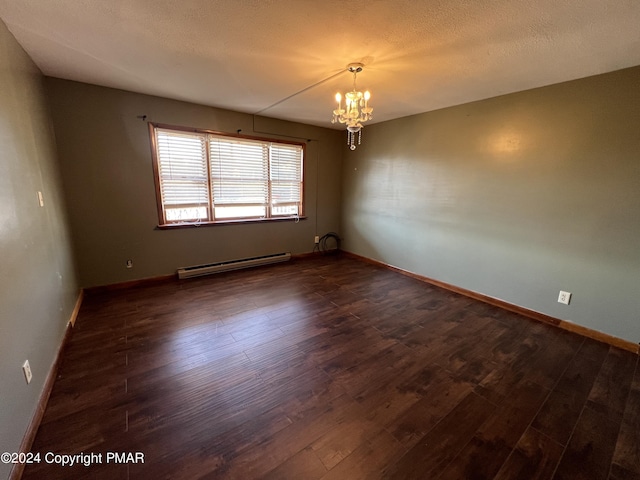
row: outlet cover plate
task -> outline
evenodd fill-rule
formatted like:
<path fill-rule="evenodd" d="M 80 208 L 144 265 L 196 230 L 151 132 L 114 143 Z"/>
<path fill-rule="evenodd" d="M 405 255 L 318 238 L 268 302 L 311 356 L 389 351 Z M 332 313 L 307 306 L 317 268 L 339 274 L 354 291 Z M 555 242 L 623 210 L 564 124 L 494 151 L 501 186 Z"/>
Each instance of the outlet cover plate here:
<path fill-rule="evenodd" d="M 569 305 L 571 297 L 572 294 L 570 292 L 560 291 L 558 298 L 558 302 L 567 305 Z"/>
<path fill-rule="evenodd" d="M 26 382 L 27 382 L 28 385 L 31 381 L 32 379 L 32 374 L 29 362 L 30 361 L 26 360 L 23 365 L 22 367 Z"/>

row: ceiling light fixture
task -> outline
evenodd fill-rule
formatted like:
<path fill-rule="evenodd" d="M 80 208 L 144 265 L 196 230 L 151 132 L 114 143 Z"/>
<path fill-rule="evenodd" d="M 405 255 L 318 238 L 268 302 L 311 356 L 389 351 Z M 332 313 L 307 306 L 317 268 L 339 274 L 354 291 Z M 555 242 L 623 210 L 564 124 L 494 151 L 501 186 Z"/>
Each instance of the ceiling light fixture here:
<path fill-rule="evenodd" d="M 362 124 L 372 118 L 372 114 L 373 108 L 368 106 L 368 102 L 370 98 L 370 92 L 366 91 L 363 93 L 357 90 L 356 83 L 356 75 L 363 70 L 364 65 L 360 63 L 353 63 L 348 65 L 347 70 L 353 74 L 353 90 L 345 94 L 345 109 L 342 108 L 342 95 L 338 92 L 335 97 L 339 107 L 333 111 L 332 123 L 337 123 L 346 124 L 348 133 L 347 142 L 351 150 L 356 150 L 356 133 L 357 135 L 357 145 L 360 145 L 363 125 Z"/>

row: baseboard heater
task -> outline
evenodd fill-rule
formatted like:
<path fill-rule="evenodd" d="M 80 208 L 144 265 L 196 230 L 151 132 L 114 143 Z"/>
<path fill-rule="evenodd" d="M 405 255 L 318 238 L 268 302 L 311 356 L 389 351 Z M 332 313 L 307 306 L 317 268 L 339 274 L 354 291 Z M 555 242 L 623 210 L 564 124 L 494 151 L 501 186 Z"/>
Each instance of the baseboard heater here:
<path fill-rule="evenodd" d="M 291 259 L 291 253 L 287 252 L 257 257 L 226 261 L 217 263 L 180 268 L 177 272 L 179 279 L 189 278 L 207 275 L 229 271 L 287 261 Z"/>

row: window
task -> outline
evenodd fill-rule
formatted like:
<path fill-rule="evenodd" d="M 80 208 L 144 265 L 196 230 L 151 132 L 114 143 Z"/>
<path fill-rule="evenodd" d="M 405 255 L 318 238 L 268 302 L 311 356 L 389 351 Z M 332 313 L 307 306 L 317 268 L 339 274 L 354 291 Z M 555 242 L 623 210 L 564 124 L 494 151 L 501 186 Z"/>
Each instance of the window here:
<path fill-rule="evenodd" d="M 303 215 L 303 145 L 221 134 L 205 131 L 184 130 L 150 124 L 152 139 L 160 225 L 176 225 L 276 219 L 281 218 L 298 218 Z"/>

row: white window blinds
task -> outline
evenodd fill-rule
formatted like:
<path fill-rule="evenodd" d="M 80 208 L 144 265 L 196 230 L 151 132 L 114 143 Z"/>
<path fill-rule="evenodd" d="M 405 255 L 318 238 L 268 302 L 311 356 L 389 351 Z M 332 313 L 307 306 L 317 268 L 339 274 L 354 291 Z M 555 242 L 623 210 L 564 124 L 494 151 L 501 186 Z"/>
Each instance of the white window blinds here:
<path fill-rule="evenodd" d="M 157 130 L 157 153 L 161 195 L 166 222 L 198 221 L 209 220 L 209 190 L 207 170 L 207 162 L 204 136 Z"/>
<path fill-rule="evenodd" d="M 300 205 L 302 196 L 302 174 L 301 149 L 295 146 L 280 144 L 271 144 L 271 167 L 270 171 L 271 189 L 271 198 L 272 210 L 274 215 L 294 215 L 299 214 L 298 209 L 298 205 Z"/>
<path fill-rule="evenodd" d="M 206 132 L 194 133 L 155 127 L 156 141 L 157 182 L 159 186 L 161 219 L 162 224 L 211 222 L 250 219 L 265 219 L 277 217 L 300 216 L 303 212 L 303 149 L 302 145 L 226 136 Z"/>

